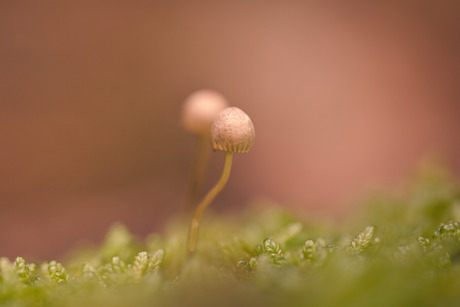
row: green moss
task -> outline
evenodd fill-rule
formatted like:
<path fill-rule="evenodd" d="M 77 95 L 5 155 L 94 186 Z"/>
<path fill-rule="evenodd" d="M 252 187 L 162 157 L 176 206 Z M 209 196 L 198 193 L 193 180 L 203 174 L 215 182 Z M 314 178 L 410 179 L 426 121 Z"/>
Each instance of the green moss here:
<path fill-rule="evenodd" d="M 137 242 L 125 227 L 116 224 L 109 232 L 106 241 L 98 250 L 77 253 L 64 264 L 52 261 L 41 264 L 29 263 L 21 257 L 12 262 L 5 258 L 0 258 L 0 306 L 7 306 L 121 306 L 290 306 L 459 306 L 460 299 L 460 191 L 456 182 L 440 171 L 422 175 L 403 197 L 386 196 L 372 199 L 362 214 L 357 214 L 347 226 L 339 226 L 318 220 L 304 219 L 279 208 L 252 210 L 238 218 L 211 216 L 208 212 L 203 220 L 196 255 L 187 256 L 186 245 L 189 221 L 171 222 L 170 228 L 164 235 L 152 234 L 143 242 Z"/>

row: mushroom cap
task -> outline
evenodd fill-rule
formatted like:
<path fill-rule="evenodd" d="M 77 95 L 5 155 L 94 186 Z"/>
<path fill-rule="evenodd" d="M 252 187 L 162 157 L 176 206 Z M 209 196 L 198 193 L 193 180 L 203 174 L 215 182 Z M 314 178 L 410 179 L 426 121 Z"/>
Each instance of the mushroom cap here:
<path fill-rule="evenodd" d="M 183 105 L 182 120 L 184 126 L 187 131 L 194 134 L 205 135 L 209 133 L 211 124 L 218 113 L 228 106 L 226 99 L 222 95 L 215 91 L 211 90 L 204 90 L 206 89 L 194 92 L 188 96 Z"/>
<path fill-rule="evenodd" d="M 248 152 L 254 143 L 255 135 L 255 130 L 252 121 L 246 113 L 237 107 L 229 107 L 220 112 L 214 120 L 211 126 L 210 136 L 213 150 L 230 151 L 239 153 Z"/>

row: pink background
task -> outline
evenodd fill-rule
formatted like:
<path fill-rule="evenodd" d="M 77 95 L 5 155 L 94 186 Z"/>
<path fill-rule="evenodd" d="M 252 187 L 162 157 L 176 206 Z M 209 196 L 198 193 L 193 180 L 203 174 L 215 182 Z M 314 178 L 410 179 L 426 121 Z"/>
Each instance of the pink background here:
<path fill-rule="evenodd" d="M 237 156 L 229 185 L 213 205 L 214 211 L 228 206 L 240 212 L 253 199 L 263 198 L 301 210 L 314 210 L 336 215 L 352 210 L 354 204 L 376 188 L 391 190 L 407 178 L 421 160 L 431 156 L 437 156 L 458 175 L 460 171 L 460 6 L 458 1 L 108 1 L 7 1 L 0 1 L 0 256 L 24 256 L 31 260 L 55 258 L 83 241 L 100 242 L 111 223 L 122 221 L 138 236 L 162 229 L 168 219 L 182 208 L 187 178 L 196 148 L 193 138 L 185 133 L 180 124 L 181 103 L 190 92 L 203 88 L 216 89 L 226 96 L 232 105 L 240 107 L 252 117 L 256 130 L 256 142 L 251 152 Z M 223 153 L 214 153 L 209 173 L 208 187 L 218 178 L 223 159 Z"/>

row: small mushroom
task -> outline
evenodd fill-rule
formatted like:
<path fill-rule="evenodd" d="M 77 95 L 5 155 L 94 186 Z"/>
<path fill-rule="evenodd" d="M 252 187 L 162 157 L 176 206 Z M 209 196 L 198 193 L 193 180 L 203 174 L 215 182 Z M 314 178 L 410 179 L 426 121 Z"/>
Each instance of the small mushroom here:
<path fill-rule="evenodd" d="M 198 200 L 197 197 L 201 189 L 202 179 L 205 173 L 208 155 L 210 151 L 208 138 L 211 125 L 216 115 L 228 106 L 226 99 L 216 91 L 203 89 L 190 94 L 184 102 L 182 114 L 182 123 L 186 131 L 198 137 L 198 149 L 190 176 L 187 191 L 185 206 L 185 211 L 191 211 Z"/>
<path fill-rule="evenodd" d="M 218 182 L 208 193 L 202 201 L 197 207 L 194 214 L 191 225 L 188 248 L 191 253 L 195 251 L 199 225 L 199 222 L 203 213 L 206 208 L 223 188 L 227 182 L 230 174 L 233 154 L 235 152 L 239 153 L 248 152 L 254 143 L 255 135 L 254 125 L 248 115 L 240 109 L 235 107 L 229 107 L 220 112 L 214 120 L 212 124 L 210 134 L 212 147 L 214 151 L 225 151 L 225 158 L 223 172 Z"/>

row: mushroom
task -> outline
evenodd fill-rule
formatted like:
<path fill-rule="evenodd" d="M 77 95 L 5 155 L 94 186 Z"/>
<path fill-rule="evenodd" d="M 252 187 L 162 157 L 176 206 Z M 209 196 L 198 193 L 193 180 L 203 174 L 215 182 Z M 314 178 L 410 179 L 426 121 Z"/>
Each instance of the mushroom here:
<path fill-rule="evenodd" d="M 214 151 L 225 151 L 225 158 L 223 172 L 217 184 L 210 190 L 202 201 L 197 207 L 192 220 L 188 248 L 191 253 L 195 252 L 198 230 L 199 226 L 199 222 L 203 213 L 206 208 L 223 188 L 227 182 L 230 174 L 232 162 L 233 152 L 240 153 L 248 152 L 254 143 L 255 135 L 254 127 L 252 121 L 246 113 L 240 109 L 235 107 L 229 107 L 220 112 L 214 120 L 211 127 L 210 135 L 212 147 Z"/>
<path fill-rule="evenodd" d="M 216 91 L 203 89 L 192 93 L 188 96 L 183 105 L 182 120 L 183 125 L 186 130 L 197 137 L 199 145 L 198 149 L 190 176 L 187 191 L 185 207 L 185 211 L 191 211 L 197 200 L 197 196 L 201 188 L 202 178 L 206 168 L 206 161 L 210 150 L 208 140 L 211 125 L 216 115 L 228 106 L 226 99 Z"/>

